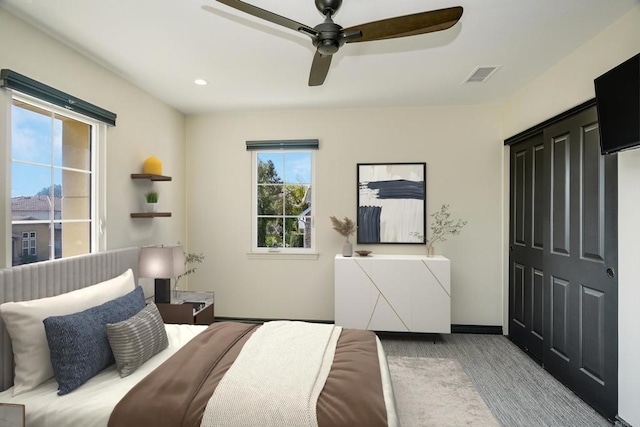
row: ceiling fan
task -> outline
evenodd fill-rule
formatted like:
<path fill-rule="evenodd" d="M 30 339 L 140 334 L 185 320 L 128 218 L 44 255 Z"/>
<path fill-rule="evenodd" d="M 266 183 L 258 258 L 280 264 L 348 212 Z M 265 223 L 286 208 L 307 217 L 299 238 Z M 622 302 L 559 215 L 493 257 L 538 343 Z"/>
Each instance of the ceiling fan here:
<path fill-rule="evenodd" d="M 463 8 L 459 6 L 407 15 L 371 22 L 347 28 L 343 28 L 334 22 L 332 18 L 339 10 L 343 0 L 315 0 L 316 7 L 325 18 L 324 22 L 313 28 L 239 0 L 216 0 L 219 2 L 246 13 L 304 34 L 310 37 L 316 49 L 311 68 L 308 86 L 318 86 L 323 84 L 328 73 L 333 55 L 346 43 L 350 43 L 381 40 L 416 35 L 448 29 L 457 23 L 463 12 Z M 208 6 L 203 6 L 204 10 L 216 11 Z"/>

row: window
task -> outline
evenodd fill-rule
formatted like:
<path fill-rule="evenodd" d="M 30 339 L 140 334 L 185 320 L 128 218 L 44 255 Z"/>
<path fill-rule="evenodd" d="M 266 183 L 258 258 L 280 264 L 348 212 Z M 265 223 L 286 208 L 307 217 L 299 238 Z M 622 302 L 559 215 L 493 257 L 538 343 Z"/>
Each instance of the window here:
<path fill-rule="evenodd" d="M 315 248 L 313 220 L 314 205 L 313 201 L 314 151 L 306 150 L 290 150 L 268 151 L 253 151 L 254 190 L 253 195 L 254 205 L 253 226 L 253 252 L 288 252 L 311 253 Z"/>
<path fill-rule="evenodd" d="M 11 183 L 10 187 L 11 207 L 11 239 L 22 239 L 21 253 L 15 253 L 18 245 L 12 244 L 13 252 L 11 264 L 17 265 L 94 252 L 96 245 L 96 202 L 94 198 L 96 191 L 96 142 L 99 128 L 104 125 L 97 121 L 62 109 L 30 97 L 13 94 L 11 102 L 11 127 L 10 150 Z"/>
<path fill-rule="evenodd" d="M 23 264 L 33 262 L 37 254 L 37 243 L 36 232 L 22 232 L 22 253 L 20 259 L 20 263 Z"/>
<path fill-rule="evenodd" d="M 28 262 L 32 262 L 83 254 L 106 249 L 105 231 L 101 220 L 106 214 L 105 167 L 106 153 L 105 148 L 107 125 L 116 126 L 116 114 L 8 69 L 0 69 L 0 171 L 3 175 L 0 184 L 0 267 L 24 263 L 23 233 L 29 232 Z"/>

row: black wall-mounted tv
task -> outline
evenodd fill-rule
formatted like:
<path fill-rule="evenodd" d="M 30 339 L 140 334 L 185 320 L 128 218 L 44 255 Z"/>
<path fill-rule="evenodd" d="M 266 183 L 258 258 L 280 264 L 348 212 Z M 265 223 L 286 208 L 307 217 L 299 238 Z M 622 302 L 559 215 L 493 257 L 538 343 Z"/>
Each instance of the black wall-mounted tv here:
<path fill-rule="evenodd" d="M 611 154 L 623 150 L 639 146 L 640 142 L 640 53 L 607 72 L 594 80 L 599 127 L 601 154 Z"/>

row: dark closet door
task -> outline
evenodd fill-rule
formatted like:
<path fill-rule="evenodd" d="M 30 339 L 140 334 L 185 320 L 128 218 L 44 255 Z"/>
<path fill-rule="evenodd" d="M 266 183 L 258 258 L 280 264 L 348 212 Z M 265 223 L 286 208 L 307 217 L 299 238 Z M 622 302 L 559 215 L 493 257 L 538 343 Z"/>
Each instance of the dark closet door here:
<path fill-rule="evenodd" d="M 543 356 L 544 326 L 544 275 L 543 271 L 544 225 L 547 203 L 544 168 L 544 152 L 543 135 L 541 133 L 511 147 L 510 172 L 511 191 L 510 198 L 510 217 L 509 302 L 509 337 L 518 345 L 542 362 Z"/>
<path fill-rule="evenodd" d="M 617 412 L 617 162 L 616 156 L 601 156 L 599 149 L 599 133 L 595 108 L 591 108 L 544 129 L 545 167 L 547 179 L 548 208 L 544 223 L 544 251 L 543 260 L 545 284 L 544 289 L 545 314 L 543 363 L 545 368 L 600 412 L 613 419 Z"/>

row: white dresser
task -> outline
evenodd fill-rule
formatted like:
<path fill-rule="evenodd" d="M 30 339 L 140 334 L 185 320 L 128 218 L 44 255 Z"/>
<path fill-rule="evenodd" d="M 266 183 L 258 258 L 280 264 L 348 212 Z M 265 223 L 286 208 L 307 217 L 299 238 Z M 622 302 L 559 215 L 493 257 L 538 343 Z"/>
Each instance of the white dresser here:
<path fill-rule="evenodd" d="M 335 258 L 335 324 L 343 327 L 381 331 L 394 331 L 436 333 L 451 333 L 450 260 L 441 256 L 430 257 L 418 255 L 373 255 L 366 257 L 344 257 L 338 254 Z"/>

